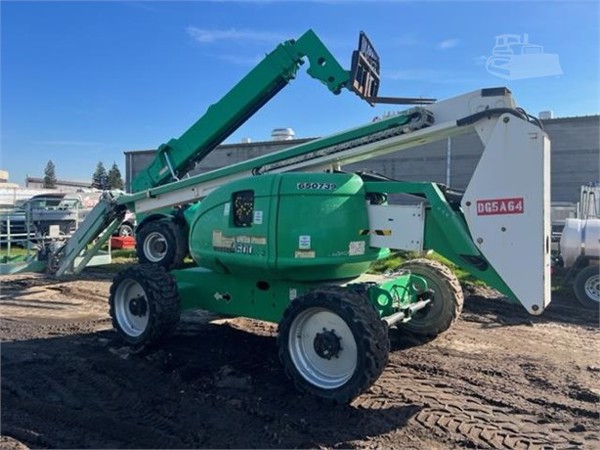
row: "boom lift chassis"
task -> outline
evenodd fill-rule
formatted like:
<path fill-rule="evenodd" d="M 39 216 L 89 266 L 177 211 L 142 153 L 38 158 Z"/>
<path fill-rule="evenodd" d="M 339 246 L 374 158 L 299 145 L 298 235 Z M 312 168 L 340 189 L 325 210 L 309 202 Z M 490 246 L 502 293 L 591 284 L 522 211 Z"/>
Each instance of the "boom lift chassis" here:
<path fill-rule="evenodd" d="M 377 102 L 379 58 L 366 37 L 361 36 L 351 71 L 344 71 L 310 30 L 297 41 L 288 41 L 280 46 L 182 136 L 160 147 L 156 159 L 135 181 L 137 192 L 128 195 L 109 191 L 70 241 L 54 255 L 52 267 L 56 275 L 82 270 L 83 264 L 74 265 L 75 257 L 92 255 L 119 225 L 127 209 L 152 217 L 157 212 L 181 207 L 180 219 L 185 225 L 185 237 L 169 219 L 178 252 L 189 251 L 197 266 L 170 271 L 158 264 L 141 264 L 117 274 L 111 288 L 110 305 L 114 326 L 128 344 L 140 346 L 155 344 L 175 328 L 181 310 L 204 309 L 229 315 L 239 315 L 279 323 L 278 352 L 288 375 L 300 390 L 337 402 L 349 402 L 375 382 L 386 365 L 389 350 L 388 329 L 405 328 L 418 335 L 433 337 L 447 330 L 461 313 L 463 298 L 458 280 L 447 267 L 425 258 L 411 261 L 399 272 L 375 281 L 363 275 L 371 263 L 390 254 L 390 249 L 421 251 L 432 249 L 521 304 L 532 314 L 540 314 L 550 300 L 549 141 L 540 124 L 517 107 L 511 93 L 505 88 L 482 89 L 444 101 L 411 108 L 403 113 L 277 152 L 182 180 L 191 163 L 203 157 L 287 83 L 305 56 L 310 62 L 309 74 L 323 81 L 334 94 L 346 87 L 371 103 Z M 441 185 L 430 182 L 403 182 L 340 171 L 342 166 L 476 130 L 484 146 L 484 152 L 464 195 L 455 198 Z M 419 206 L 388 205 L 387 194 L 411 194 L 425 199 Z M 419 99 L 383 99 L 387 102 L 417 103 Z M 280 61 L 277 70 L 271 69 L 274 60 Z"/>

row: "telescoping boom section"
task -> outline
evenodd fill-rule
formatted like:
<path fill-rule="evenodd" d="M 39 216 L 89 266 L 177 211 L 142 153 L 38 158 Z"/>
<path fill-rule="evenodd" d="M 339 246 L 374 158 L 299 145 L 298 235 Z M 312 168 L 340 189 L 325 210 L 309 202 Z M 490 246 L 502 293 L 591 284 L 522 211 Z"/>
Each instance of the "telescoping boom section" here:
<path fill-rule="evenodd" d="M 176 180 L 193 168 L 195 163 L 202 159 L 236 130 L 292 80 L 296 75 L 298 70 L 307 60 L 309 64 L 307 72 L 310 76 L 322 82 L 332 93 L 337 95 L 344 89 L 350 90 L 369 102 L 376 98 L 379 85 L 379 63 L 378 56 L 370 50 L 371 46 L 365 34 L 361 33 L 359 40 L 359 49 L 354 52 L 352 69 L 348 70 L 344 69 L 312 30 L 309 30 L 296 40 L 290 40 L 280 44 L 270 53 L 218 102 L 209 107 L 205 114 L 182 135 L 160 146 L 152 163 L 132 180 L 132 191 L 137 192 Z M 396 99 L 405 102 L 427 102 L 429 99 Z"/>

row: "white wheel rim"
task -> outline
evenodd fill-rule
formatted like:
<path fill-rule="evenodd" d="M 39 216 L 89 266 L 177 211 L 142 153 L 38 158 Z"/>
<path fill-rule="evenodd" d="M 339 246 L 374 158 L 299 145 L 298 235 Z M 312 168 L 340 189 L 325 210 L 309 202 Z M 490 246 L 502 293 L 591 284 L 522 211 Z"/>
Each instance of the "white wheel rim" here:
<path fill-rule="evenodd" d="M 126 225 L 123 225 L 119 230 L 119 235 L 122 237 L 127 237 L 132 236 L 133 233 L 131 227 Z"/>
<path fill-rule="evenodd" d="M 291 359 L 298 372 L 312 385 L 325 389 L 336 389 L 344 384 L 354 375 L 358 360 L 357 345 L 352 332 L 345 321 L 335 313 L 325 308 L 313 307 L 302 311 L 291 324 L 288 345 Z M 339 339 L 339 349 L 333 357 L 327 358 L 319 354 L 315 348 L 315 342 L 325 333 Z"/>
<path fill-rule="evenodd" d="M 151 232 L 146 238 L 144 242 L 144 253 L 147 259 L 152 262 L 160 262 L 165 256 L 167 252 L 168 248 L 168 244 L 166 239 L 161 233 L 157 232 Z"/>
<path fill-rule="evenodd" d="M 584 289 L 587 296 L 592 300 L 596 302 L 600 302 L 600 275 L 595 275 L 588 278 L 584 285 Z"/>
<path fill-rule="evenodd" d="M 132 337 L 139 337 L 146 329 L 149 322 L 149 305 L 143 287 L 136 281 L 132 279 L 125 279 L 117 288 L 114 298 L 115 317 L 119 325 L 123 332 Z"/>

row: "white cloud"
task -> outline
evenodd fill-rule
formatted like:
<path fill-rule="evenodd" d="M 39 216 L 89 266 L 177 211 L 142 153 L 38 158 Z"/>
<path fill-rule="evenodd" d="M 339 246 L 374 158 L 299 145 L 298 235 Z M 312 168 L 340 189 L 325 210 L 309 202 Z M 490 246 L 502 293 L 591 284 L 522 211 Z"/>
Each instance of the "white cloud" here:
<path fill-rule="evenodd" d="M 247 41 L 268 43 L 276 41 L 282 41 L 286 39 L 284 35 L 277 33 L 264 31 L 246 30 L 239 30 L 234 28 L 226 29 L 204 29 L 190 26 L 185 29 L 188 35 L 197 41 L 204 44 L 208 44 L 220 41 Z"/>
<path fill-rule="evenodd" d="M 254 66 L 258 64 L 263 58 L 263 57 L 257 55 L 253 57 L 246 56 L 228 55 L 219 55 L 218 58 L 226 62 L 237 65 L 246 66 Z"/>
<path fill-rule="evenodd" d="M 447 39 L 442 41 L 437 45 L 437 49 L 442 50 L 446 50 L 455 47 L 460 43 L 459 39 Z"/>
<path fill-rule="evenodd" d="M 407 70 L 395 70 L 385 71 L 382 75 L 383 78 L 391 80 L 410 81 L 416 81 L 440 84 L 465 83 L 472 83 L 479 82 L 478 78 L 474 77 L 470 74 L 441 69 L 411 69 Z"/>

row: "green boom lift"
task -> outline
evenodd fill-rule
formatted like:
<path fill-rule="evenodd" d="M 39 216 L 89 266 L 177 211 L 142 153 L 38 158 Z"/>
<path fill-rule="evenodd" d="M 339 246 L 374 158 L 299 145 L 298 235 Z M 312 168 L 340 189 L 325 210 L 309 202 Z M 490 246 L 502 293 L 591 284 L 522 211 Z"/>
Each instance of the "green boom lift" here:
<path fill-rule="evenodd" d="M 540 314 L 549 301 L 549 142 L 539 123 L 519 109 L 507 88 L 483 89 L 441 101 L 378 98 L 379 57 L 363 33 L 350 70 L 343 70 L 311 30 L 298 39 L 280 45 L 178 139 L 161 146 L 154 161 L 134 181 L 134 194 L 108 192 L 67 244 L 53 253 L 50 267 L 58 276 L 68 271 L 77 272 L 118 226 L 127 208 L 145 217 L 141 235 L 156 248 L 150 258 L 140 257 L 142 263 L 118 273 L 111 286 L 110 313 L 117 332 L 130 346 L 154 345 L 175 329 L 182 310 L 199 309 L 279 323 L 278 352 L 287 374 L 299 389 L 335 402 L 349 402 L 374 383 L 386 366 L 389 350 L 388 329 L 405 328 L 417 335 L 432 338 L 447 330 L 460 314 L 464 299 L 456 276 L 444 265 L 424 258 L 410 261 L 396 273 L 378 277 L 364 275 L 372 262 L 390 255 L 390 248 L 420 252 L 432 249 L 521 304 L 532 314 Z M 346 88 L 370 102 L 425 103 L 393 116 L 257 158 L 188 178 L 182 177 L 196 161 L 204 157 L 292 79 L 305 57 L 311 63 L 307 73 L 325 83 L 334 94 Z M 484 146 L 483 155 L 464 194 L 432 182 L 400 182 L 370 173 L 347 173 L 341 166 L 469 132 L 476 131 Z M 387 202 L 389 194 L 407 194 L 422 199 L 418 205 L 398 205 Z M 188 251 L 196 266 L 171 271 Z"/>

